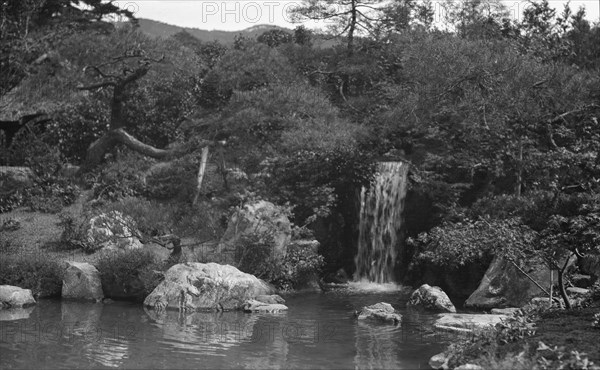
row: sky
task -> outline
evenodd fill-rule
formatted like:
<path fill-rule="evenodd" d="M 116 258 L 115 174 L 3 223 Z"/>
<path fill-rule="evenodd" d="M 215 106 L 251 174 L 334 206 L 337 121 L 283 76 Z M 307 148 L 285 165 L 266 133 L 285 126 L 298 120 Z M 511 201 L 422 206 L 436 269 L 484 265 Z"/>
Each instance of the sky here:
<path fill-rule="evenodd" d="M 139 18 L 145 18 L 183 27 L 197 28 L 208 30 L 219 30 L 236 31 L 263 24 L 272 24 L 290 28 L 294 28 L 301 23 L 294 23 L 287 12 L 303 2 L 300 0 L 152 0 L 116 0 L 119 6 L 130 10 Z M 581 6 L 585 6 L 587 13 L 587 19 L 596 22 L 600 21 L 600 0 L 573 0 L 569 3 L 574 12 Z M 525 0 L 502 0 L 509 10 L 512 17 L 518 19 L 529 2 Z M 566 1 L 562 0 L 549 0 L 550 4 L 560 13 Z M 437 17 L 436 21 L 440 21 L 441 10 L 441 0 L 432 0 Z M 304 24 L 310 28 L 324 28 L 327 24 L 323 21 Z"/>

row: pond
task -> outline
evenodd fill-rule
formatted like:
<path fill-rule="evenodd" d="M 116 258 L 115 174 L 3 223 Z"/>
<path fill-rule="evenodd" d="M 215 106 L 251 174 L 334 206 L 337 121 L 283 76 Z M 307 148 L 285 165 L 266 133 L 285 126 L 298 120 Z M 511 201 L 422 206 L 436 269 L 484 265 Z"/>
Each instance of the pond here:
<path fill-rule="evenodd" d="M 99 304 L 46 300 L 41 300 L 38 305 L 19 312 L 0 311 L 0 368 L 217 368 L 248 368 L 252 369 L 275 368 L 377 368 L 400 369 L 429 368 L 427 362 L 431 356 L 442 351 L 451 339 L 430 329 L 435 316 L 404 310 L 409 291 L 399 289 L 378 289 L 368 292 L 358 289 L 347 289 L 320 293 L 284 295 L 289 311 L 281 314 L 251 314 L 239 312 L 181 314 L 177 312 L 156 313 L 133 303 L 116 302 L 109 304 Z M 368 322 L 359 322 L 352 317 L 353 311 L 381 301 L 390 303 L 403 314 L 402 326 L 394 326 Z"/>

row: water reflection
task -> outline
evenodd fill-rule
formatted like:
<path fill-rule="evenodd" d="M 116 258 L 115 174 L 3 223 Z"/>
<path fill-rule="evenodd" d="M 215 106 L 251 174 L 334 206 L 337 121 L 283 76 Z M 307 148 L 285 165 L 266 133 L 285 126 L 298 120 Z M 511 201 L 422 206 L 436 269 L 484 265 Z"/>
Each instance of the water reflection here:
<path fill-rule="evenodd" d="M 25 308 L 18 308 L 4 309 L 0 309 L 0 321 L 12 321 L 17 320 L 28 319 L 33 311 L 34 311 L 35 307 L 27 307 Z"/>
<path fill-rule="evenodd" d="M 282 314 L 250 314 L 238 312 L 201 312 L 182 314 L 176 311 L 157 312 L 143 309 L 140 305 L 119 302 L 109 305 L 53 301 L 44 301 L 17 320 L 0 322 L 0 368 L 30 368 L 49 367 L 72 368 L 239 368 L 252 369 L 277 368 L 412 368 L 422 366 L 430 356 L 440 351 L 443 345 L 434 343 L 427 338 L 405 338 L 408 324 L 421 324 L 429 319 L 402 310 L 405 319 L 401 327 L 359 322 L 352 317 L 352 312 L 359 307 L 386 300 L 396 307 L 403 307 L 402 293 L 394 292 L 386 295 L 376 294 L 316 294 L 286 297 L 290 310 Z"/>

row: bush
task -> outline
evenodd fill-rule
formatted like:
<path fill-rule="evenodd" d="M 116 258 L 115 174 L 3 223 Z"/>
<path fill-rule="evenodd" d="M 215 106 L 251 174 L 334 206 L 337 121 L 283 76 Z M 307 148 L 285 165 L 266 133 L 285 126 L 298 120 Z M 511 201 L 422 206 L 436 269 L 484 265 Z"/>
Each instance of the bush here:
<path fill-rule="evenodd" d="M 63 269 L 60 261 L 48 258 L 48 256 L 35 254 L 27 255 L 19 255 L 5 255 L 0 258 L 0 285 L 11 285 L 31 290 L 33 295 L 37 298 L 42 297 L 49 297 L 60 296 L 62 288 Z"/>
<path fill-rule="evenodd" d="M 236 254 L 236 260 L 238 268 L 242 271 L 256 276 L 274 285 L 281 290 L 288 290 L 300 288 L 307 282 L 318 274 L 324 263 L 324 258 L 313 251 L 311 247 L 307 246 L 296 246 L 286 254 L 285 258 L 281 259 L 277 258 L 273 253 L 274 249 L 274 240 L 272 235 L 268 233 L 251 233 L 242 237 L 241 244 L 237 247 Z"/>
<path fill-rule="evenodd" d="M 94 245 L 89 242 L 87 233 L 90 219 L 86 216 L 80 217 L 76 217 L 69 213 L 63 213 L 59 215 L 60 221 L 58 225 L 62 230 L 60 241 L 58 245 L 58 249 L 63 250 L 70 250 L 81 249 L 89 254 L 97 251 L 99 247 Z"/>
<path fill-rule="evenodd" d="M 99 199 L 114 201 L 127 197 L 140 196 L 145 193 L 145 187 L 142 174 L 149 166 L 149 162 L 138 154 L 132 153 L 126 153 L 118 160 L 108 164 L 97 172 L 90 174 L 85 181 L 92 187 L 94 198 Z"/>
<path fill-rule="evenodd" d="M 158 260 L 150 251 L 142 249 L 134 249 L 136 250 L 116 251 L 108 251 L 101 254 L 97 262 L 96 266 L 100 273 L 103 286 L 109 286 L 116 287 L 120 291 L 131 294 L 131 298 L 142 300 L 154 290 L 162 280 L 162 271 L 165 265 Z"/>

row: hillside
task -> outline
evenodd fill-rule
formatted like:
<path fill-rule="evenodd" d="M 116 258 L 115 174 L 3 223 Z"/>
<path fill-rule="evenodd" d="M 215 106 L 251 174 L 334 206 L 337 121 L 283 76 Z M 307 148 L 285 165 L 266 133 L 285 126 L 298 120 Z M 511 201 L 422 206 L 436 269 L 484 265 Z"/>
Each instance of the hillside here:
<path fill-rule="evenodd" d="M 277 26 L 269 25 L 257 25 L 241 31 L 204 30 L 196 28 L 189 28 L 176 26 L 153 20 L 145 19 L 139 19 L 140 30 L 145 34 L 152 37 L 156 37 L 167 38 L 183 30 L 204 42 L 218 41 L 225 44 L 231 44 L 234 42 L 236 35 L 241 34 L 247 37 L 254 38 L 267 31 L 273 29 L 279 29 L 291 32 L 293 31 L 291 30 Z"/>

